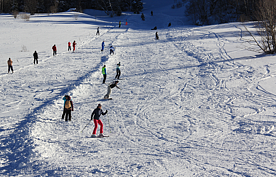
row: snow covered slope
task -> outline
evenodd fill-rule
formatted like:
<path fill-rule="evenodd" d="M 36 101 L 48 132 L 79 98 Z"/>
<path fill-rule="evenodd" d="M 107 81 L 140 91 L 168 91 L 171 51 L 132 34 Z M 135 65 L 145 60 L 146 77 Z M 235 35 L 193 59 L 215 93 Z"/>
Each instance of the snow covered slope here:
<path fill-rule="evenodd" d="M 272 176 L 276 176 L 275 159 L 275 116 L 276 94 L 274 87 L 276 70 L 274 56 L 264 56 L 247 50 L 248 44 L 243 41 L 247 36 L 239 30 L 240 24 L 236 23 L 201 27 L 181 26 L 181 19 L 163 13 L 164 17 L 146 15 L 146 21 L 142 23 L 140 15 L 127 15 L 111 18 L 66 12 L 49 16 L 39 15 L 32 17 L 28 23 L 4 14 L 0 16 L 0 34 L 3 46 L 1 54 L 1 81 L 0 172 L 1 176 Z M 101 117 L 104 124 L 104 134 L 110 134 L 110 138 L 96 139 L 90 138 L 94 126 L 92 122 L 82 131 L 85 126 L 90 120 L 91 113 L 98 103 L 103 104 L 103 110 L 108 110 L 109 114 Z M 114 88 L 111 95 L 113 100 L 102 100 L 108 86 L 102 84 L 101 67 L 105 64 L 107 68 L 107 82 L 112 82 L 115 75 L 115 70 L 117 62 L 121 63 L 122 79 L 118 85 L 122 90 Z M 72 96 L 75 108 L 71 122 L 65 122 L 61 120 L 63 105 L 62 97 L 66 94 Z M 8 57 L 13 58 L 15 74 L 6 74 Z M 67 52 L 67 41 L 77 41 L 76 53 Z M 38 50 L 39 64 L 33 65 L 32 52 Z M 50 49 L 54 43 L 58 48 L 58 55 L 53 57 Z M 158 26 L 159 40 L 154 39 L 156 31 L 149 30 L 154 26 Z M 116 48 L 115 55 L 109 55 L 108 47 L 112 45 Z M 126 18 L 129 24 L 118 29 L 118 21 L 125 22 Z M 100 52 L 102 40 L 106 45 L 104 52 Z M 95 36 L 98 25 L 100 29 L 101 36 Z M 166 24 L 173 21 L 173 26 L 167 29 Z M 27 51 L 20 51 L 22 45 L 26 45 Z M 149 14 L 150 8 L 144 13 Z"/>

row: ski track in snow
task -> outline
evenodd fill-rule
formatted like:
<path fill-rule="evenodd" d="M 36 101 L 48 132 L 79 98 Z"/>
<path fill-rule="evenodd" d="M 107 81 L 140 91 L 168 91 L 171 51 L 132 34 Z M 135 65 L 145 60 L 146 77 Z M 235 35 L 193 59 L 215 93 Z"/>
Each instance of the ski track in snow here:
<path fill-rule="evenodd" d="M 1 75 L 2 107 L 3 119 L 1 128 L 1 175 L 46 176 L 164 176 L 275 176 L 275 117 L 273 113 L 276 103 L 276 97 L 262 87 L 259 82 L 272 76 L 269 67 L 253 67 L 231 57 L 226 48 L 226 44 L 238 42 L 229 38 L 224 30 L 230 27 L 235 35 L 240 32 L 233 23 L 226 26 L 200 27 L 179 27 L 158 30 L 160 38 L 157 42 L 154 38 L 154 32 L 147 30 L 137 30 L 134 25 L 130 28 L 110 28 L 105 33 L 84 42 L 75 53 L 62 53 L 54 57 L 50 57 L 38 65 L 21 68 L 12 75 Z M 92 111 L 100 101 L 105 109 L 109 110 L 108 115 L 102 117 L 105 133 L 110 134 L 110 138 L 96 139 L 89 138 L 93 128 L 93 122 L 82 132 L 83 127 L 89 122 Z M 112 100 L 102 101 L 103 96 L 106 92 L 106 85 L 102 85 L 101 66 L 107 65 L 107 82 L 112 82 L 115 75 L 115 66 L 121 61 L 122 79 L 118 84 L 122 89 L 112 89 Z M 61 118 L 63 104 L 62 97 L 66 94 L 72 95 L 75 109 L 72 113 L 72 122 L 63 122 Z M 101 54 L 99 46 L 103 40 L 107 41 L 105 51 Z M 116 46 L 115 55 L 110 56 L 108 46 Z M 129 21 L 136 22 L 139 18 L 130 16 Z M 62 72 L 59 68 L 66 68 Z"/>

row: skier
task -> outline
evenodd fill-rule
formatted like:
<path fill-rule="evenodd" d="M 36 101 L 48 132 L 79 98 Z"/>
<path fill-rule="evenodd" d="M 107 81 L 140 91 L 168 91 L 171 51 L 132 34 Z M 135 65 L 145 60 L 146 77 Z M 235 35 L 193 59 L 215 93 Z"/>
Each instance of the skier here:
<path fill-rule="evenodd" d="M 103 115 L 107 114 L 108 113 L 107 109 L 104 113 L 101 108 L 102 108 L 101 104 L 98 104 L 97 108 L 95 109 L 94 110 L 91 115 L 91 119 L 92 121 L 94 117 L 94 122 L 95 126 L 91 137 L 94 138 L 96 138 L 97 137 L 96 134 L 98 126 L 99 123 L 100 127 L 100 133 L 98 137 L 99 137 L 99 138 L 104 137 L 103 132 L 103 124 L 101 120 L 100 121 L 100 116 Z"/>
<path fill-rule="evenodd" d="M 57 54 L 57 48 L 55 44 L 52 48 L 53 52 L 53 56 Z"/>
<path fill-rule="evenodd" d="M 157 40 L 159 40 L 158 32 L 155 33 L 156 39 Z"/>
<path fill-rule="evenodd" d="M 99 28 L 98 26 L 97 30 L 96 35 L 100 35 Z"/>
<path fill-rule="evenodd" d="M 119 21 L 119 29 L 121 26 L 121 21 Z"/>
<path fill-rule="evenodd" d="M 106 78 L 106 66 L 105 64 L 102 68 L 102 72 L 104 79 L 103 80 L 103 84 L 105 84 Z"/>
<path fill-rule="evenodd" d="M 113 54 L 114 54 L 115 48 L 112 46 L 110 46 L 110 55 Z"/>
<path fill-rule="evenodd" d="M 168 26 L 169 28 L 171 25 L 171 23 L 169 23 Z"/>
<path fill-rule="evenodd" d="M 155 27 L 150 30 L 157 30 L 157 26 L 155 26 Z"/>
<path fill-rule="evenodd" d="M 71 51 L 71 42 L 68 42 L 68 51 Z"/>
<path fill-rule="evenodd" d="M 153 11 L 151 11 L 151 16 L 153 16 Z"/>
<path fill-rule="evenodd" d="M 102 44 L 102 48 L 101 51 L 105 50 L 104 49 L 105 44 L 103 40 Z"/>
<path fill-rule="evenodd" d="M 75 52 L 76 44 L 75 40 L 73 43 L 73 52 Z"/>
<path fill-rule="evenodd" d="M 125 25 L 128 25 L 127 18 L 126 21 Z"/>
<path fill-rule="evenodd" d="M 116 74 L 115 79 L 118 79 L 119 80 L 121 74 L 120 67 L 120 61 L 117 65 L 116 70 Z"/>
<path fill-rule="evenodd" d="M 71 111 L 74 111 L 73 107 L 73 103 L 70 96 L 66 95 L 63 97 L 64 103 L 64 107 L 62 117 L 63 120 L 65 115 L 65 121 L 68 121 L 68 117 L 69 117 L 69 121 L 71 121 Z"/>
<path fill-rule="evenodd" d="M 35 51 L 33 54 L 34 60 L 34 64 L 37 63 L 38 65 L 38 53 Z"/>
<path fill-rule="evenodd" d="M 145 17 L 143 13 L 141 15 L 142 20 L 145 21 Z"/>
<path fill-rule="evenodd" d="M 120 89 L 117 85 L 119 81 L 114 81 L 113 83 L 109 85 L 107 89 L 107 93 L 104 97 L 104 99 L 112 99 L 110 98 L 109 98 L 111 93 L 111 89 L 115 87 L 118 87 L 116 88 Z"/>
<path fill-rule="evenodd" d="M 12 67 L 13 62 L 10 57 L 8 61 L 7 60 L 8 66 L 8 74 L 10 71 L 11 70 L 13 74 L 13 65 Z"/>

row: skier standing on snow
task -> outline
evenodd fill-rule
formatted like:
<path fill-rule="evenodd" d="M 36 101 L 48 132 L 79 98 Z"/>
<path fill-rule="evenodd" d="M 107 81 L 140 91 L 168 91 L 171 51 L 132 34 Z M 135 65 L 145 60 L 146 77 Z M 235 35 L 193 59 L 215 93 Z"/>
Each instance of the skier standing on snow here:
<path fill-rule="evenodd" d="M 102 48 L 101 51 L 105 50 L 104 49 L 105 44 L 103 40 L 102 44 Z"/>
<path fill-rule="evenodd" d="M 141 15 L 142 20 L 145 21 L 145 17 L 143 13 Z"/>
<path fill-rule="evenodd" d="M 153 11 L 151 11 L 151 16 L 153 16 Z"/>
<path fill-rule="evenodd" d="M 114 54 L 115 48 L 112 46 L 110 46 L 110 55 L 113 54 Z"/>
<path fill-rule="evenodd" d="M 52 48 L 53 52 L 53 56 L 56 55 L 57 55 L 57 48 L 55 44 Z"/>
<path fill-rule="evenodd" d="M 155 33 L 156 39 L 157 40 L 159 40 L 158 32 Z"/>
<path fill-rule="evenodd" d="M 110 98 L 111 90 L 112 88 L 117 87 L 119 89 L 120 89 L 117 85 L 119 81 L 116 81 L 114 82 L 108 86 L 107 91 L 107 93 L 104 97 L 104 99 L 110 99 L 109 96 Z"/>
<path fill-rule="evenodd" d="M 38 53 L 35 51 L 33 54 L 34 60 L 34 64 L 37 63 L 38 65 Z"/>
<path fill-rule="evenodd" d="M 71 42 L 68 42 L 68 51 L 71 51 Z"/>
<path fill-rule="evenodd" d="M 116 70 L 116 74 L 115 79 L 118 79 L 119 81 L 121 73 L 120 68 L 120 61 L 117 65 Z"/>
<path fill-rule="evenodd" d="M 101 104 L 98 104 L 97 108 L 95 109 L 94 110 L 91 115 L 91 119 L 92 121 L 94 117 L 94 122 L 95 126 L 91 137 L 94 138 L 96 138 L 97 137 L 96 134 L 98 126 L 99 123 L 100 126 L 100 133 L 98 137 L 103 137 L 104 137 L 103 132 L 103 124 L 101 120 L 100 121 L 100 116 L 103 115 L 107 114 L 108 111 L 106 110 L 104 113 L 101 108 L 102 108 Z"/>
<path fill-rule="evenodd" d="M 98 26 L 97 30 L 96 35 L 100 35 L 99 28 Z"/>
<path fill-rule="evenodd" d="M 76 44 L 75 40 L 73 43 L 73 52 L 75 52 Z"/>
<path fill-rule="evenodd" d="M 13 65 L 12 67 L 13 62 L 10 57 L 8 61 L 7 60 L 8 66 L 8 74 L 10 71 L 11 70 L 13 74 Z"/>
<path fill-rule="evenodd" d="M 67 120 L 71 121 L 71 111 L 74 111 L 73 107 L 73 103 L 70 96 L 66 95 L 63 97 L 64 103 L 64 108 L 62 116 L 62 118 L 63 120 L 65 115 L 65 121 L 69 121 Z M 68 118 L 69 116 L 69 120 Z"/>
<path fill-rule="evenodd" d="M 119 21 L 119 29 L 121 26 L 121 21 Z"/>
<path fill-rule="evenodd" d="M 105 64 L 102 68 L 102 72 L 104 79 L 103 80 L 103 84 L 105 84 L 106 78 L 106 66 Z"/>

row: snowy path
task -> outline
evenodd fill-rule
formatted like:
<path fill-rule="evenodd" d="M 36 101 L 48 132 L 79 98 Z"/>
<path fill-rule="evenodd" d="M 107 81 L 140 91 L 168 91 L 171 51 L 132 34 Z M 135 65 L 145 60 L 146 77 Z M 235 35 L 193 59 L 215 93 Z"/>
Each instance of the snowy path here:
<path fill-rule="evenodd" d="M 13 74 L 1 76 L 2 115 L 3 119 L 1 129 L 1 173 L 5 175 L 44 176 L 172 176 L 275 176 L 275 130 L 271 128 L 276 127 L 275 116 L 276 95 L 272 94 L 273 88 L 267 87 L 275 75 L 275 64 L 256 64 L 253 57 L 244 59 L 235 56 L 235 47 L 240 44 L 240 30 L 236 28 L 235 24 L 217 25 L 206 27 L 178 27 L 159 30 L 160 41 L 154 40 L 154 31 L 143 29 L 134 23 L 128 28 L 110 28 L 100 36 L 89 39 L 77 48 L 76 53 L 63 53 L 55 57 L 51 57 L 37 66 L 28 66 Z M 107 116 L 102 117 L 105 133 L 110 134 L 110 138 L 98 139 L 90 139 L 93 127 L 92 121 L 82 134 L 81 129 L 90 121 L 91 113 L 98 103 L 102 103 L 104 109 L 110 110 Z M 114 100 L 102 101 L 103 96 L 106 92 L 106 85 L 102 85 L 101 66 L 107 65 L 107 82 L 111 82 L 115 75 L 115 66 L 121 61 L 122 79 L 119 84 L 122 90 L 113 88 L 111 96 Z M 71 122 L 62 122 L 61 117 L 63 105 L 62 97 L 66 94 L 72 95 L 75 109 Z M 111 44 L 116 47 L 115 55 L 110 56 L 108 48 Z M 106 43 L 106 49 L 102 54 L 99 47 L 104 39 Z M 136 16 L 128 18 L 130 22 L 138 21 Z M 13 114 L 17 106 L 21 108 Z"/>

